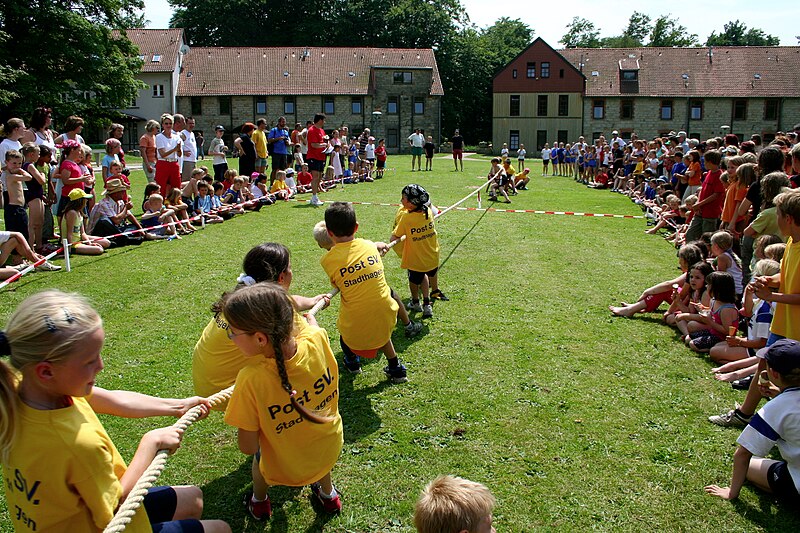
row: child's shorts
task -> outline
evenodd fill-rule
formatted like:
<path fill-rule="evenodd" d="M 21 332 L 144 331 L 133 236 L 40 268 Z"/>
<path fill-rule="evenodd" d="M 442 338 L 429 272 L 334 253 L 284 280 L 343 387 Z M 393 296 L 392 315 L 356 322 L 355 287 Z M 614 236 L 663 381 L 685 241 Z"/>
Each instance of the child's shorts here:
<path fill-rule="evenodd" d="M 544 167 L 547 167 L 549 162 L 549 159 L 543 159 L 542 162 Z"/>
<path fill-rule="evenodd" d="M 386 162 L 385 160 L 377 160 L 377 169 L 383 169 L 385 168 Z"/>
<path fill-rule="evenodd" d="M 2 244 L 8 241 L 11 237 L 11 232 L 9 231 L 0 231 L 0 244 Z"/>
<path fill-rule="evenodd" d="M 4 218 L 6 230 L 12 232 L 18 232 L 27 238 L 28 232 L 28 216 L 25 207 L 17 205 L 5 205 Z"/>
<path fill-rule="evenodd" d="M 782 500 L 800 503 L 800 496 L 785 461 L 778 461 L 769 467 L 767 476 L 769 486 L 775 496 Z"/>
<path fill-rule="evenodd" d="M 363 357 L 372 359 L 377 358 L 378 348 L 365 350 L 358 350 L 350 348 L 345 342 L 340 335 L 340 345 L 344 354 L 347 358 L 352 360 L 356 356 Z"/>
<path fill-rule="evenodd" d="M 200 521 L 194 519 L 173 521 L 172 519 L 177 508 L 177 496 L 176 492 L 172 487 L 166 486 L 150 488 L 144 498 L 143 503 L 154 533 L 202 533 L 204 529 Z"/>
<path fill-rule="evenodd" d="M 425 276 L 432 277 L 436 275 L 438 270 L 438 267 L 434 269 L 426 272 L 422 272 L 410 270 L 408 270 L 408 278 L 410 282 L 416 285 L 420 285 L 423 281 Z"/>
<path fill-rule="evenodd" d="M 702 350 L 709 350 L 723 339 L 715 335 L 709 330 L 700 330 L 702 331 L 693 332 L 689 334 L 690 339 L 692 340 L 696 348 Z"/>

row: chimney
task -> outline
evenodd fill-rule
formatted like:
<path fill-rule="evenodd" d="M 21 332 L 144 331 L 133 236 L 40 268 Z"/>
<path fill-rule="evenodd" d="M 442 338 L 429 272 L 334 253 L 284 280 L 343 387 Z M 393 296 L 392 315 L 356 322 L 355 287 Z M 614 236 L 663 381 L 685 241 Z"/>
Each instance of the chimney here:
<path fill-rule="evenodd" d="M 711 64 L 713 64 L 713 46 L 709 46 L 709 50 L 707 55 L 708 55 L 710 65 Z"/>

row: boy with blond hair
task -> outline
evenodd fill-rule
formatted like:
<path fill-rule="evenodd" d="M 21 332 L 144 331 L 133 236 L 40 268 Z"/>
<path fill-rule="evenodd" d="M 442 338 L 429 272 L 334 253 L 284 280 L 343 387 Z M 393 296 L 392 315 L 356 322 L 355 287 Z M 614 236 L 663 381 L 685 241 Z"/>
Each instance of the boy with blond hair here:
<path fill-rule="evenodd" d="M 482 484 L 458 477 L 446 475 L 438 477 L 426 486 L 416 504 L 414 516 L 415 527 L 419 533 L 495 533 L 495 529 L 492 525 L 492 514 L 496 501 L 487 487 Z"/>

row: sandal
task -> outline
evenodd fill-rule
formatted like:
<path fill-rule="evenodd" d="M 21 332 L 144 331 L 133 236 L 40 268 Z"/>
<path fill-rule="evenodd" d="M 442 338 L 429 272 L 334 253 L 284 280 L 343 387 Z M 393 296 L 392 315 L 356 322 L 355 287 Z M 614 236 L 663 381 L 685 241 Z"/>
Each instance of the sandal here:
<path fill-rule="evenodd" d="M 430 297 L 433 299 L 437 299 L 443 301 L 449 301 L 449 299 L 440 289 L 436 289 L 430 293 Z"/>

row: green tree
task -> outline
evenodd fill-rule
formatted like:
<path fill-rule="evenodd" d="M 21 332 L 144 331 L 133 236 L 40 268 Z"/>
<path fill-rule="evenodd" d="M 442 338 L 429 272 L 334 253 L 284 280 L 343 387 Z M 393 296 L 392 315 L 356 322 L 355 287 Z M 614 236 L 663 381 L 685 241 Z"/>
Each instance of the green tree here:
<path fill-rule="evenodd" d="M 622 36 L 633 40 L 636 42 L 641 43 L 637 46 L 642 46 L 646 38 L 650 33 L 652 29 L 652 19 L 647 15 L 643 13 L 634 11 L 629 18 L 628 25 L 624 31 Z"/>
<path fill-rule="evenodd" d="M 75 0 L 68 2 L 35 2 L 30 0 L 0 3 L 0 102 L 3 118 L 13 115 L 25 117 L 38 105 L 51 105 L 60 117 L 75 113 L 93 117 L 117 115 L 114 109 L 127 107 L 135 97 L 140 84 L 135 77 L 141 66 L 137 49 L 122 32 L 113 32 L 144 23 L 138 14 L 143 7 L 142 0 Z"/>
<path fill-rule="evenodd" d="M 763 30 L 755 28 L 747 29 L 746 25 L 738 20 L 724 24 L 723 31 L 718 34 L 715 31 L 710 34 L 706 42 L 706 46 L 778 46 L 780 43 L 780 38 L 766 34 Z"/>
<path fill-rule="evenodd" d="M 650 34 L 648 46 L 653 47 L 682 47 L 695 46 L 699 45 L 697 34 L 690 34 L 687 29 L 671 18 L 671 15 L 661 15 L 654 23 Z"/>
<path fill-rule="evenodd" d="M 570 23 L 566 27 L 566 32 L 559 42 L 567 48 L 599 48 L 602 44 L 599 38 L 600 31 L 596 29 L 595 25 L 590 21 L 586 19 L 578 17 L 574 17 Z"/>

